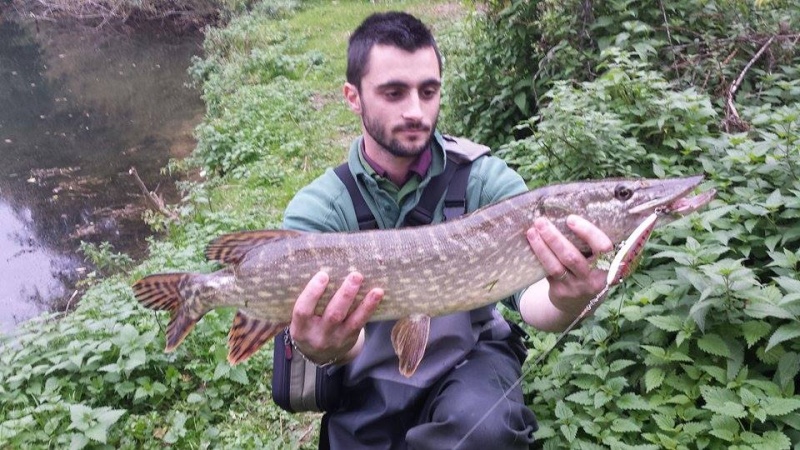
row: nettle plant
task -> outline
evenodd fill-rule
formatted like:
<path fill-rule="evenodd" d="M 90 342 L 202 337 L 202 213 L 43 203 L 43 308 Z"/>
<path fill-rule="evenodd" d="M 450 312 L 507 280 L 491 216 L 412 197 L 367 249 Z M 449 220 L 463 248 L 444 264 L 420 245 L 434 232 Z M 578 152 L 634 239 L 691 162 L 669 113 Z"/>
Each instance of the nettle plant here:
<path fill-rule="evenodd" d="M 280 164 L 282 160 L 300 159 L 302 151 L 309 145 L 308 136 L 313 123 L 310 119 L 312 91 L 301 81 L 324 62 L 324 56 L 316 51 L 303 50 L 304 38 L 290 31 L 279 15 L 273 20 L 243 16 L 225 28 L 210 30 L 204 42 L 204 47 L 209 56 L 204 59 L 196 58 L 190 70 L 195 82 L 202 86 L 203 98 L 207 106 L 207 114 L 204 123 L 197 127 L 198 146 L 192 156 L 193 162 L 207 171 L 219 174 L 229 174 L 234 178 L 247 178 L 250 174 L 250 164 L 265 160 L 271 165 Z"/>
<path fill-rule="evenodd" d="M 539 445 L 545 448 L 628 448 L 787 449 L 800 444 L 800 400 L 798 378 L 800 371 L 800 108 L 798 82 L 785 81 L 771 86 L 761 101 L 792 98 L 791 106 L 770 105 L 741 107 L 740 114 L 750 131 L 732 134 L 720 133 L 715 125 L 720 120 L 707 99 L 689 90 L 672 91 L 669 84 L 626 57 L 616 57 L 595 82 L 577 85 L 559 84 L 547 96 L 553 100 L 538 115 L 532 137 L 508 145 L 502 152 L 537 185 L 552 182 L 551 176 L 574 179 L 619 175 L 666 176 L 706 173 L 704 188 L 717 188 L 717 198 L 704 210 L 657 230 L 636 273 L 614 292 L 596 314 L 575 331 L 538 367 L 530 367 L 525 379 L 525 393 L 540 422 Z M 531 361 L 556 341 L 552 334 L 533 334 Z M 602 152 L 594 172 L 587 152 Z M 642 105 L 659 105 L 641 116 Z"/>

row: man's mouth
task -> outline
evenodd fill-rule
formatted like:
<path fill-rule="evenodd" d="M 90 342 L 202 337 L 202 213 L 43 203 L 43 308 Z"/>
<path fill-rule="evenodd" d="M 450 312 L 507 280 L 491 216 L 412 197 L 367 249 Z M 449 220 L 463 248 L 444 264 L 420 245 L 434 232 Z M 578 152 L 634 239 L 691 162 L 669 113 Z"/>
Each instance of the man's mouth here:
<path fill-rule="evenodd" d="M 403 127 L 399 127 L 394 130 L 397 132 L 407 134 L 413 134 L 428 133 L 430 132 L 430 128 L 426 126 L 418 126 L 410 127 L 407 126 Z"/>

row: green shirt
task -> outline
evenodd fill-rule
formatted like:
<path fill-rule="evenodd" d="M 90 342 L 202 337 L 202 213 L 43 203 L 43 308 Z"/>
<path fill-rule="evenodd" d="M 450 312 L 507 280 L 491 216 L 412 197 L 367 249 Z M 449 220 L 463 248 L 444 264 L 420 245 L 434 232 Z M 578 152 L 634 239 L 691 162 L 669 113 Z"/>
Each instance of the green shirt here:
<path fill-rule="evenodd" d="M 289 204 L 284 215 L 284 228 L 302 231 L 331 232 L 359 230 L 353 205 L 345 186 L 332 170 L 328 169 L 324 174 L 299 191 Z M 405 217 L 417 204 L 424 189 L 433 177 L 443 172 L 446 161 L 442 136 L 437 131 L 432 142 L 432 162 L 427 174 L 419 183 L 414 191 L 406 195 L 398 202 L 395 195 L 387 191 L 371 176 L 361 162 L 359 149 L 364 138 L 359 137 L 352 143 L 348 158 L 348 165 L 368 206 L 374 215 L 379 228 L 396 228 L 402 225 Z M 483 156 L 473 162 L 467 187 L 466 208 L 470 212 L 528 190 L 521 177 L 502 160 L 492 156 Z M 443 198 L 436 209 L 433 222 L 441 222 L 443 218 Z"/>

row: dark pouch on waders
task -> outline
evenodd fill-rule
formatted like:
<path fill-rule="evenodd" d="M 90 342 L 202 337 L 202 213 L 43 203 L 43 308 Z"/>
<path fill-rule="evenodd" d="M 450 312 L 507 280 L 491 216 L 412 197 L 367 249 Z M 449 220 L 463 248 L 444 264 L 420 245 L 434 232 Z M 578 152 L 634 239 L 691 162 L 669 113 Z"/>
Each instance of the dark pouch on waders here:
<path fill-rule="evenodd" d="M 339 404 L 343 374 L 343 370 L 338 370 L 329 375 L 329 367 L 320 367 L 307 360 L 298 352 L 294 350 L 288 328 L 282 333 L 278 334 L 275 338 L 275 344 L 272 386 L 272 392 L 275 403 L 284 410 L 294 413 L 311 411 L 318 412 L 323 412 L 335 410 Z"/>

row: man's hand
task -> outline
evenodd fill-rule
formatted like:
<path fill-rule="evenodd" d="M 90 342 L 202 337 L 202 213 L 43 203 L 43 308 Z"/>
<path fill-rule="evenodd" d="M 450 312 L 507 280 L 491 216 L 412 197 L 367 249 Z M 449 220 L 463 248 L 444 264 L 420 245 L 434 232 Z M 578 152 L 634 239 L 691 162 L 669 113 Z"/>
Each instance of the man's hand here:
<path fill-rule="evenodd" d="M 378 288 L 370 290 L 359 305 L 354 305 L 364 277 L 358 272 L 350 273 L 323 311 L 320 316 L 315 313 L 319 302 L 329 282 L 329 276 L 324 272 L 319 272 L 309 282 L 296 301 L 290 326 L 290 333 L 297 349 L 306 357 L 314 363 L 321 364 L 332 362 L 343 363 L 353 359 L 360 350 L 359 337 L 363 328 L 376 309 L 383 296 L 383 290 Z"/>
<path fill-rule="evenodd" d="M 607 273 L 592 266 L 592 256 L 586 257 L 546 218 L 538 218 L 527 232 L 527 237 L 533 251 L 548 275 L 547 281 L 538 283 L 527 291 L 521 303 L 521 312 L 525 320 L 540 329 L 553 331 L 563 328 L 582 311 L 587 303 L 605 286 Z M 610 251 L 613 247 L 613 243 L 603 231 L 581 217 L 572 215 L 567 218 L 567 226 L 590 247 L 594 256 Z M 547 302 L 551 304 L 557 311 L 548 311 Z"/>

